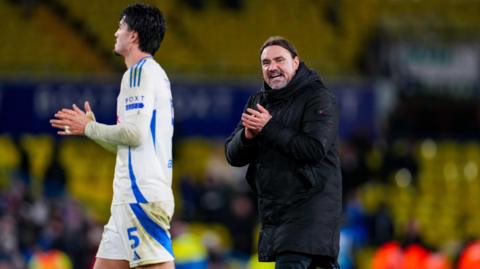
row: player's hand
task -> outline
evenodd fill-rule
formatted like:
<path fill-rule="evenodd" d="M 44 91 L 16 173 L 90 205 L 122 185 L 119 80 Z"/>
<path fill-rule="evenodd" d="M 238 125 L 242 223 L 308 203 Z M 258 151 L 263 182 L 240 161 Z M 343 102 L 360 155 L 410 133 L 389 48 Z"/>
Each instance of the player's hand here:
<path fill-rule="evenodd" d="M 265 125 L 269 122 L 272 117 L 269 112 L 269 111 L 259 104 L 257 104 L 258 111 L 250 108 L 246 108 L 248 113 L 242 113 L 242 119 L 241 117 L 242 124 L 245 128 L 245 135 L 247 139 L 251 139 L 260 133 L 263 129 Z"/>
<path fill-rule="evenodd" d="M 97 121 L 96 120 L 95 116 L 92 110 L 91 109 L 90 105 L 88 101 L 87 100 L 84 104 L 84 108 L 86 116 L 93 121 Z"/>
<path fill-rule="evenodd" d="M 57 132 L 57 133 L 64 136 L 71 135 L 84 135 L 86 126 L 89 122 L 94 120 L 88 117 L 86 113 L 80 109 L 73 103 L 72 109 L 63 108 L 55 114 L 55 119 L 50 120 L 51 126 L 62 130 Z M 86 102 L 85 107 L 87 111 L 87 106 L 91 113 L 90 105 Z"/>

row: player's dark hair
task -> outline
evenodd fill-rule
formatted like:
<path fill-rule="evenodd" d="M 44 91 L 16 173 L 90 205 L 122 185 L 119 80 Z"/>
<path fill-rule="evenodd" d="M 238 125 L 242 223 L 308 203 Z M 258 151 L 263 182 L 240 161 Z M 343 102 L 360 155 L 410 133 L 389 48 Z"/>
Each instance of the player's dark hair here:
<path fill-rule="evenodd" d="M 160 46 L 165 34 L 166 28 L 166 24 L 165 19 L 161 11 L 157 7 L 145 4 L 140 4 L 132 4 L 125 8 L 121 14 L 120 20 L 123 18 L 129 29 L 138 33 L 139 41 L 139 47 L 141 51 L 154 55 Z"/>
<path fill-rule="evenodd" d="M 272 36 L 267 39 L 261 47 L 260 51 L 260 55 L 262 54 L 264 49 L 267 47 L 276 45 L 277 46 L 283 47 L 285 49 L 289 51 L 293 59 L 294 58 L 298 56 L 298 55 L 297 51 L 294 45 L 288 40 L 280 36 Z"/>

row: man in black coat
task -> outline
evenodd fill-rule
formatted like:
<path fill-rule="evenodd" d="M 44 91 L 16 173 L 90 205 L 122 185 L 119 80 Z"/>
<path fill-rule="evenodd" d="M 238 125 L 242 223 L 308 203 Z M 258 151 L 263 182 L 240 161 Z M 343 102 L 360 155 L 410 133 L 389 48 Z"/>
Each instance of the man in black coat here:
<path fill-rule="evenodd" d="M 339 155 L 338 150 L 338 111 L 333 93 L 325 87 L 317 73 L 310 69 L 299 59 L 296 49 L 288 40 L 280 37 L 271 37 L 261 47 L 260 58 L 264 82 L 263 89 L 249 98 L 246 108 L 237 127 L 226 142 L 225 149 L 226 158 L 231 165 L 238 166 L 249 165 L 246 177 L 249 184 L 258 197 L 258 202 L 261 225 L 259 241 L 259 261 L 276 261 L 276 269 L 297 268 L 338 268 L 337 259 L 339 248 L 339 235 L 341 212 L 341 197 L 342 187 Z"/>

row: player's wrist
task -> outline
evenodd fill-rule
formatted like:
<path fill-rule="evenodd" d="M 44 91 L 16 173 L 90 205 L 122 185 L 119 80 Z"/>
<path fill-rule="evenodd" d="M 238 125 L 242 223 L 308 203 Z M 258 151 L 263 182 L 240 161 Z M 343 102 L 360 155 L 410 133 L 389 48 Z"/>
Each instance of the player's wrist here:
<path fill-rule="evenodd" d="M 92 135 L 94 131 L 94 125 L 95 121 L 91 120 L 89 120 L 86 124 L 84 130 L 84 135 L 90 138 L 92 138 Z"/>

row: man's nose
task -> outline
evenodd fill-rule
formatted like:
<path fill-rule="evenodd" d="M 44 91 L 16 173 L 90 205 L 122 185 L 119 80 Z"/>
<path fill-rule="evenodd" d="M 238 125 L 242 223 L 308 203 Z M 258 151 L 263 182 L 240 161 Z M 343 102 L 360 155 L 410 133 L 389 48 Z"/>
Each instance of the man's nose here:
<path fill-rule="evenodd" d="M 274 62 L 273 62 L 269 64 L 267 68 L 268 71 L 272 71 L 277 70 L 277 64 Z"/>

